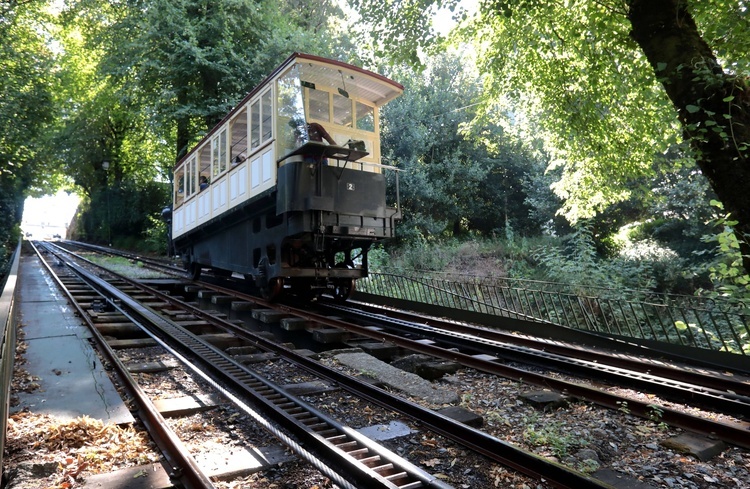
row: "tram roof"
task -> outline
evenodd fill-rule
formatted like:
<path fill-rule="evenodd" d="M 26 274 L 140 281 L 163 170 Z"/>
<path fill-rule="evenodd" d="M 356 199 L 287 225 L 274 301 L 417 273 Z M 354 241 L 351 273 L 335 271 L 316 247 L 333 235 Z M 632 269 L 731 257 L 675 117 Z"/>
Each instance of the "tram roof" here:
<path fill-rule="evenodd" d="M 299 53 L 294 53 L 283 66 L 284 68 L 294 61 L 300 65 L 300 79 L 306 82 L 330 86 L 336 86 L 342 83 L 351 96 L 372 102 L 378 107 L 398 97 L 403 91 L 402 85 L 379 74 L 342 62 L 316 56 Z"/>
<path fill-rule="evenodd" d="M 368 70 L 340 61 L 309 54 L 295 52 L 290 56 L 248 94 L 217 124 L 176 163 L 175 168 L 184 162 L 199 147 L 238 112 L 252 98 L 287 69 L 296 63 L 300 66 L 300 79 L 306 82 L 328 86 L 337 86 L 342 80 L 350 96 L 371 102 L 379 107 L 400 96 L 404 89 L 403 85 L 384 76 Z"/>

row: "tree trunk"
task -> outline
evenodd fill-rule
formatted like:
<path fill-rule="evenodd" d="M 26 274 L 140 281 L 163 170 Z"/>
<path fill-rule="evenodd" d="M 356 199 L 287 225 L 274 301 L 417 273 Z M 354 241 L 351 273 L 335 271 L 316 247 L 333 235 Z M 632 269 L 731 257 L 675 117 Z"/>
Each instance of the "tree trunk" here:
<path fill-rule="evenodd" d="M 632 26 L 631 36 L 641 47 L 677 111 L 686 139 L 695 151 L 697 164 L 733 220 L 739 221 L 734 230 L 741 244 L 744 268 L 750 274 L 750 84 L 747 79 L 723 70 L 712 51 L 699 32 L 685 0 L 630 0 L 628 17 Z"/>
<path fill-rule="evenodd" d="M 181 158 L 187 154 L 190 141 L 190 117 L 183 112 L 176 119 L 176 153 L 175 162 L 178 162 Z M 188 98 L 185 92 L 185 89 L 179 89 L 177 95 L 177 105 L 180 107 L 185 107 L 188 105 L 187 100 Z"/>

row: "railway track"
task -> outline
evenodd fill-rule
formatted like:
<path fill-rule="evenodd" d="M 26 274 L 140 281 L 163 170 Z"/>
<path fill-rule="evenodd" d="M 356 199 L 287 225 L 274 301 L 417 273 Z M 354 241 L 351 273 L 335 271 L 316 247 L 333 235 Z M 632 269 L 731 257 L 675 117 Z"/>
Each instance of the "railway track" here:
<path fill-rule="evenodd" d="M 746 402 L 747 384 L 736 376 L 720 373 L 712 377 L 710 372 L 698 369 L 676 369 L 658 361 L 631 358 L 604 352 L 595 352 L 559 343 L 545 342 L 454 323 L 445 323 L 435 318 L 418 317 L 370 306 L 360 306 L 356 310 L 347 305 L 325 304 L 321 308 L 325 315 L 285 305 L 272 305 L 228 288 L 203 283 L 201 287 L 210 288 L 212 294 L 255 303 L 255 307 L 276 308 L 286 314 L 292 314 L 322 326 L 342 329 L 357 335 L 395 344 L 403 348 L 462 363 L 482 371 L 563 392 L 620 411 L 624 404 L 632 414 L 653 420 L 655 401 L 642 402 L 532 371 L 541 367 L 549 370 L 551 364 L 560 370 L 593 377 L 604 375 L 613 384 L 626 384 L 637 376 L 639 388 L 668 384 L 678 399 L 682 392 L 697 392 L 700 404 L 711 406 L 718 411 L 743 411 L 741 404 Z M 484 455 L 497 462 L 536 478 L 544 479 L 556 487 L 572 487 L 556 482 L 558 478 L 568 480 L 571 474 L 565 468 L 513 447 L 477 430 L 467 430 L 465 426 L 406 400 L 387 401 L 388 393 L 356 378 L 323 367 L 320 363 L 261 336 L 248 335 L 244 328 L 200 310 L 188 308 L 190 314 L 236 335 L 316 376 L 340 387 L 388 410 L 396 410 L 440 434 Z M 737 446 L 747 447 L 747 426 L 744 422 L 728 423 L 689 414 L 663 407 L 657 407 L 660 422 L 682 427 L 694 432 L 709 433 Z M 590 477 L 584 477 L 584 487 L 603 487 L 600 482 Z M 156 303 L 168 300 L 170 293 L 154 291 Z M 517 368 L 522 363 L 538 368 Z M 647 375 L 639 370 L 650 370 Z"/>
<path fill-rule="evenodd" d="M 392 311 L 367 305 L 356 307 L 331 303 L 325 303 L 323 310 L 369 326 L 376 326 L 409 338 L 431 342 L 432 353 L 442 350 L 441 358 L 457 360 L 463 358 L 451 353 L 458 351 L 485 361 L 479 362 L 471 361 L 476 368 L 490 372 L 512 374 L 512 378 L 524 378 L 530 373 L 528 369 L 519 370 L 515 375 L 512 370 L 494 368 L 493 364 L 506 365 L 510 362 L 563 372 L 611 382 L 615 385 L 632 387 L 676 402 L 687 403 L 718 413 L 745 417 L 750 411 L 750 378 L 745 372 L 713 371 L 691 368 L 686 365 L 671 365 L 649 358 L 619 355 L 611 351 L 599 351 L 581 346 L 526 337 L 508 333 L 400 311 Z M 557 388 L 573 393 L 575 387 L 558 383 Z M 580 394 L 593 399 L 599 397 L 586 390 L 578 390 Z M 538 378 L 540 385 L 551 387 L 542 378 Z"/>
<path fill-rule="evenodd" d="M 641 402 L 577 383 L 563 381 L 519 367 L 509 366 L 509 361 L 610 382 L 614 385 L 632 387 L 678 403 L 693 405 L 717 413 L 739 416 L 742 422 L 726 423 L 685 414 L 663 406 L 658 407 L 662 421 L 672 425 L 707 435 L 718 436 L 730 443 L 747 448 L 750 444 L 746 435 L 750 429 L 744 418 L 750 410 L 750 372 L 734 372 L 693 368 L 666 363 L 657 359 L 624 355 L 609 351 L 599 351 L 574 345 L 531 338 L 436 318 L 364 304 L 356 308 L 329 301 L 322 303 L 321 309 L 328 314 L 314 314 L 309 311 L 265 303 L 267 307 L 280 307 L 286 311 L 330 327 L 338 328 L 380 341 L 387 341 L 412 351 L 416 351 L 515 380 L 520 380 L 583 398 L 613 409 L 627 405 L 630 412 L 645 418 L 652 418 L 656 404 L 652 402 Z M 231 289 L 213 285 L 214 289 L 224 294 L 237 294 Z M 331 319 L 330 315 L 345 316 L 352 321 Z"/>
<path fill-rule="evenodd" d="M 58 257 L 65 265 L 76 268 L 76 274 L 86 277 L 86 282 L 105 297 L 108 304 L 123 309 L 119 312 L 139 325 L 150 323 L 159 331 L 149 333 L 167 344 L 177 343 L 173 347 L 179 355 L 190 356 L 197 352 L 200 366 L 192 368 L 196 372 L 209 372 L 215 382 L 228 386 L 227 395 L 253 405 L 261 412 L 256 415 L 293 433 L 297 446 L 316 447 L 314 451 L 320 459 L 312 463 L 345 487 L 347 481 L 357 487 L 449 487 L 438 479 L 344 426 L 268 381 L 168 318 L 191 315 L 234 334 L 246 342 L 273 352 L 287 361 L 297 363 L 303 368 L 389 410 L 396 410 L 417 419 L 426 426 L 494 460 L 532 477 L 545 480 L 555 487 L 609 487 L 596 479 L 505 443 L 482 432 L 393 395 L 370 384 L 340 373 L 274 342 L 252 333 L 233 323 L 215 316 L 159 291 L 120 277 L 116 280 L 126 282 L 128 288 L 138 288 L 138 293 L 117 291 L 111 280 L 104 280 L 89 272 L 85 272 L 68 260 Z M 159 315 L 152 309 L 156 303 L 163 312 Z M 152 306 L 142 306 L 142 301 Z"/>
<path fill-rule="evenodd" d="M 297 454 L 320 470 L 340 487 L 394 487 L 408 489 L 423 487 L 449 487 L 417 467 L 340 424 L 240 364 L 205 340 L 144 304 L 155 305 L 153 298 L 144 297 L 134 298 L 133 283 L 119 276 L 105 280 L 55 252 L 56 260 L 73 270 L 76 276 L 75 283 L 85 282 L 90 288 L 73 293 L 60 278 L 58 283 L 74 302 L 78 294 L 88 298 L 94 290 L 114 309 L 149 336 L 187 368 L 207 381 L 219 392 L 252 417 Z M 212 483 L 171 432 L 165 428 L 166 424 L 104 338 L 98 334 L 99 345 L 125 382 L 152 434 L 173 468 L 172 474 L 186 487 L 213 487 Z M 87 315 L 83 306 L 77 302 L 81 315 Z M 286 434 L 272 423 L 278 424 L 292 435 Z M 171 316 L 180 314 L 171 308 Z M 148 291 L 141 288 L 140 295 Z"/>

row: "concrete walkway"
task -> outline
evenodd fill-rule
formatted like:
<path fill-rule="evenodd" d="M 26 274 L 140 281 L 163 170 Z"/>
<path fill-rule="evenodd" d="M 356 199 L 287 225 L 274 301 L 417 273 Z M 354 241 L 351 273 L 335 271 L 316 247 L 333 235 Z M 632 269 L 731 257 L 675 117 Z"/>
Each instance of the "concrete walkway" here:
<path fill-rule="evenodd" d="M 21 404 L 11 407 L 12 414 L 26 409 L 37 414 L 47 414 L 63 420 L 69 420 L 84 415 L 110 423 L 121 424 L 134 422 L 133 418 L 104 370 L 90 342 L 91 334 L 61 293 L 36 256 L 23 255 L 20 262 L 17 295 L 17 324 L 24 334 L 21 339 L 29 345 L 24 355 L 28 363 L 20 366 L 37 379 L 41 388 L 29 393 L 23 392 L 17 393 Z"/>

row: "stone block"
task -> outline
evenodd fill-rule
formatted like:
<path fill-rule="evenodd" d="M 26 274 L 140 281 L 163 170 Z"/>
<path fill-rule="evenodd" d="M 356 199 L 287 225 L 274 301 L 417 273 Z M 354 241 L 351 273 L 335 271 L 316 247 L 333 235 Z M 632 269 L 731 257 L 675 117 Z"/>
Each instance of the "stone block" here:
<path fill-rule="evenodd" d="M 483 417 L 464 408 L 456 406 L 451 406 L 436 411 L 440 414 L 471 427 L 480 428 L 483 426 Z"/>
<path fill-rule="evenodd" d="M 211 298 L 211 302 L 214 304 L 229 304 L 233 302 L 235 298 L 235 297 L 227 295 L 216 295 Z"/>
<path fill-rule="evenodd" d="M 270 324 L 274 324 L 278 323 L 283 319 L 289 317 L 288 313 L 283 312 L 272 309 L 257 309 L 252 311 L 252 317 L 257 320 L 264 323 Z"/>
<path fill-rule="evenodd" d="M 152 338 L 145 338 L 143 339 L 135 339 L 113 340 L 108 340 L 109 346 L 114 349 L 141 348 L 146 348 L 156 346 L 159 344 Z"/>
<path fill-rule="evenodd" d="M 259 353 L 247 355 L 242 355 L 234 357 L 234 360 L 238 362 L 247 364 L 252 363 L 259 363 L 274 360 L 277 358 L 276 354 L 269 352 L 265 352 L 263 353 Z"/>
<path fill-rule="evenodd" d="M 303 318 L 291 317 L 281 319 L 280 324 L 281 328 L 287 331 L 301 331 L 307 329 L 308 325 L 309 327 L 311 322 Z"/>
<path fill-rule="evenodd" d="M 691 433 L 684 433 L 677 436 L 665 440 L 661 442 L 663 446 L 674 450 L 680 453 L 687 454 L 693 456 L 699 460 L 705 462 L 718 455 L 728 448 L 724 441 L 712 439 Z"/>
<path fill-rule="evenodd" d="M 280 386 L 287 392 L 295 396 L 306 395 L 316 395 L 337 390 L 338 388 L 322 381 L 310 381 L 312 382 L 307 382 L 291 384 L 287 384 Z"/>
<path fill-rule="evenodd" d="M 340 329 L 334 328 L 321 328 L 323 329 L 318 329 L 313 332 L 313 339 L 318 342 L 325 344 L 340 343 L 349 336 L 349 332 Z"/>
<path fill-rule="evenodd" d="M 655 486 L 642 482 L 626 474 L 610 469 L 600 469 L 593 473 L 592 476 L 600 481 L 610 485 L 615 488 L 620 489 L 655 489 Z"/>
<path fill-rule="evenodd" d="M 82 489 L 105 488 L 153 489 L 171 489 L 175 487 L 162 465 L 158 463 L 153 464 L 134 466 L 111 472 L 91 475 L 87 476 L 81 487 Z"/>
<path fill-rule="evenodd" d="M 377 342 L 363 342 L 356 345 L 365 352 L 383 361 L 389 361 L 395 357 L 399 351 L 399 347 L 391 343 Z"/>
<path fill-rule="evenodd" d="M 155 373 L 162 372 L 178 367 L 177 361 L 173 361 L 165 362 L 160 361 L 156 362 L 148 362 L 126 365 L 129 372 L 134 374 L 141 373 Z"/>
<path fill-rule="evenodd" d="M 247 311 L 252 310 L 258 307 L 257 303 L 246 301 L 232 301 L 231 304 L 231 309 L 234 311 Z"/>
<path fill-rule="evenodd" d="M 197 412 L 208 410 L 218 406 L 222 403 L 220 399 L 210 396 L 193 396 L 178 398 L 157 400 L 152 402 L 161 415 L 167 417 L 188 416 Z"/>
<path fill-rule="evenodd" d="M 541 390 L 543 391 L 532 391 L 520 394 L 521 399 L 537 408 L 545 409 L 544 410 L 567 406 L 569 402 L 569 397 L 553 391 Z"/>

